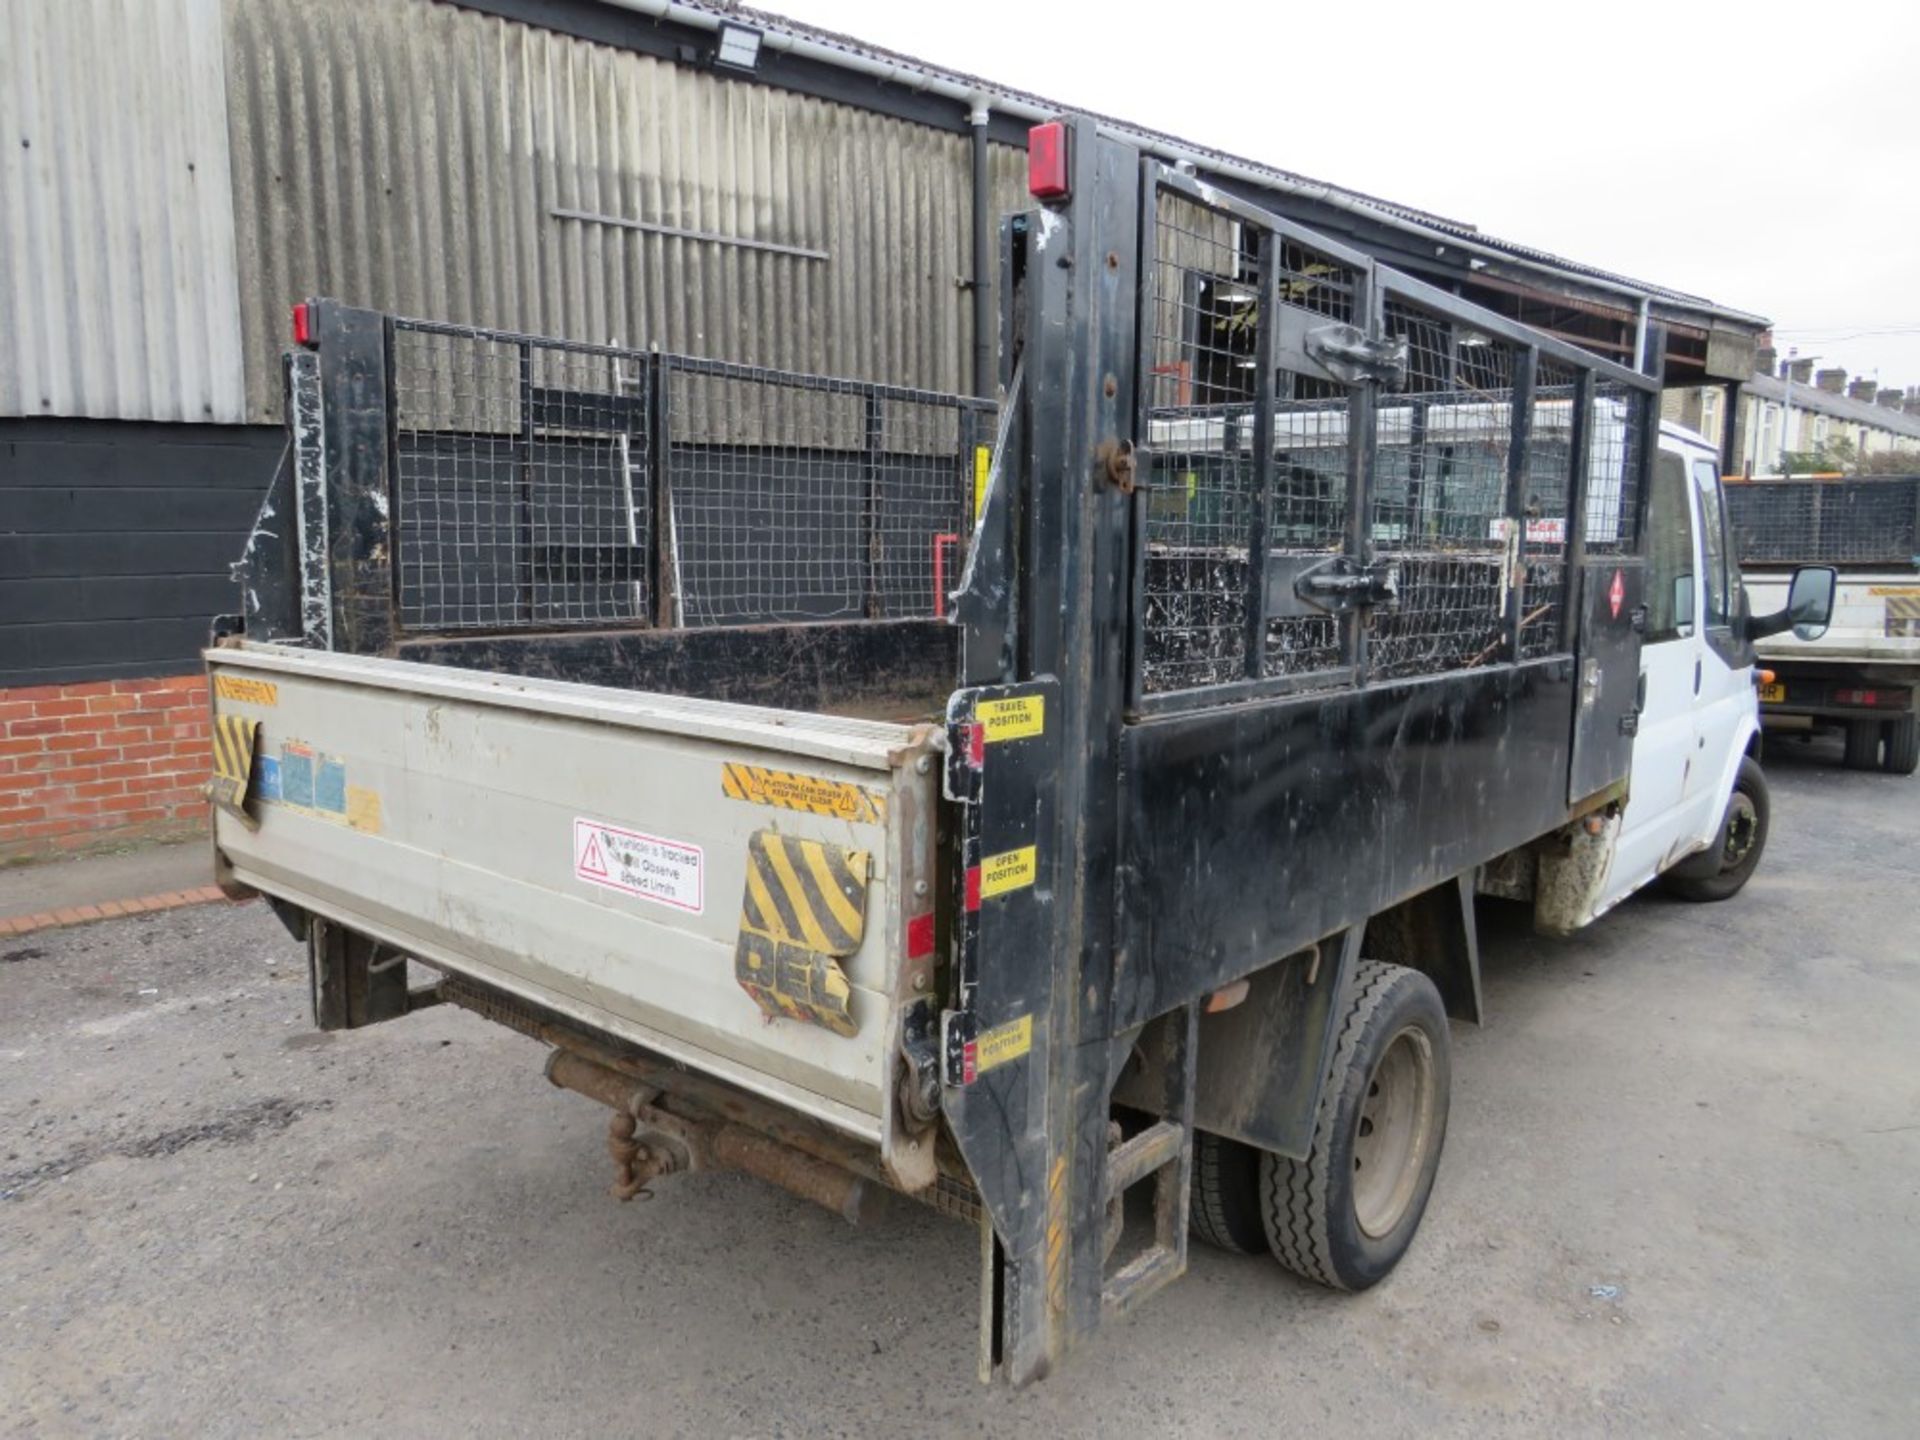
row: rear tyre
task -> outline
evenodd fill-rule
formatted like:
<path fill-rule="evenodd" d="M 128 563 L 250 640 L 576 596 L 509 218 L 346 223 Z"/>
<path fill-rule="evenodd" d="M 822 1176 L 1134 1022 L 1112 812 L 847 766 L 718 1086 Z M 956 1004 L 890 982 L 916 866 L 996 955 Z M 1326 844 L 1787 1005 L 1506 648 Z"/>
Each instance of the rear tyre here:
<path fill-rule="evenodd" d="M 1307 1155 L 1301 1161 L 1265 1152 L 1260 1156 L 1264 1227 L 1269 1245 L 1279 1263 L 1304 1277 L 1342 1290 L 1361 1291 L 1387 1277 L 1409 1247 L 1426 1208 L 1443 1146 L 1450 1091 L 1449 1033 L 1440 994 L 1427 976 L 1399 966 L 1362 960 L 1353 978 Z"/>
<path fill-rule="evenodd" d="M 1742 889 L 1757 867 L 1766 845 L 1770 816 L 1770 793 L 1761 767 L 1750 758 L 1743 758 L 1715 844 L 1719 862 L 1717 870 L 1706 874 L 1671 873 L 1663 877 L 1664 887 L 1677 897 L 1694 902 L 1714 902 L 1730 898 Z"/>
<path fill-rule="evenodd" d="M 1260 1194 L 1260 1153 L 1251 1147 L 1204 1131 L 1195 1131 L 1189 1215 L 1192 1235 L 1210 1245 L 1232 1253 L 1247 1255 L 1262 1252 L 1267 1245 Z"/>
<path fill-rule="evenodd" d="M 1869 770 L 1879 768 L 1881 733 L 1881 722 L 1866 720 L 1852 720 L 1845 723 L 1845 746 L 1843 762 L 1848 769 Z"/>
<path fill-rule="evenodd" d="M 1900 775 L 1912 775 L 1920 766 L 1920 718 L 1912 713 L 1887 723 L 1885 735 L 1884 769 L 1889 773 Z"/>

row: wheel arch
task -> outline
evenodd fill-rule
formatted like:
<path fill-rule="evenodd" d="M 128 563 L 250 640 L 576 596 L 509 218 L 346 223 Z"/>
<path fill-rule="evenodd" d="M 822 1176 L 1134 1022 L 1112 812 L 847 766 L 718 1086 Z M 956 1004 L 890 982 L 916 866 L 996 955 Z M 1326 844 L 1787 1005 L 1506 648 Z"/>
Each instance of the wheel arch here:
<path fill-rule="evenodd" d="M 1482 994 L 1472 871 L 1407 898 L 1370 919 L 1360 951 L 1366 958 L 1394 963 L 1427 975 L 1439 989 L 1449 1019 L 1479 1024 L 1482 1018 Z"/>

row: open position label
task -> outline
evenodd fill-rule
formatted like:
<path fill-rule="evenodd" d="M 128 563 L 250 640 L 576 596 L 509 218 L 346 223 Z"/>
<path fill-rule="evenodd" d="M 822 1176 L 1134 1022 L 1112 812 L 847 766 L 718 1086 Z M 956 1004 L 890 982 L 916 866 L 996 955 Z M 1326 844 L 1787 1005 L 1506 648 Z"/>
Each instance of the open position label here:
<path fill-rule="evenodd" d="M 1031 886 L 1035 880 L 1037 869 L 1036 846 L 1030 845 L 988 857 L 981 862 L 979 892 L 983 899 Z"/>
<path fill-rule="evenodd" d="M 962 1052 L 961 1084 L 970 1084 L 981 1074 L 1028 1054 L 1032 1045 L 1033 1016 L 1029 1014 L 978 1034 L 975 1039 L 966 1043 Z"/>
<path fill-rule="evenodd" d="M 1041 695 L 1025 696 L 977 701 L 974 717 L 982 728 L 984 741 L 990 743 L 1033 737 L 1045 733 L 1045 697 Z"/>
<path fill-rule="evenodd" d="M 584 818 L 575 818 L 573 830 L 574 875 L 581 881 L 692 913 L 704 912 L 704 856 L 700 846 L 624 829 Z"/>

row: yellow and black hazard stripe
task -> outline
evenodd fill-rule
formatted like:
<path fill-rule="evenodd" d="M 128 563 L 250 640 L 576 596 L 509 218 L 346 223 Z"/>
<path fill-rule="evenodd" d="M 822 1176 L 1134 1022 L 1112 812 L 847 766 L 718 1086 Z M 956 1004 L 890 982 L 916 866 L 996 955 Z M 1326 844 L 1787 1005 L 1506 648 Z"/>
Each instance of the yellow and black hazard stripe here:
<path fill-rule="evenodd" d="M 885 820 L 885 799 L 856 784 L 818 776 L 732 762 L 722 766 L 721 792 L 731 799 L 861 823 L 879 823 Z"/>
<path fill-rule="evenodd" d="M 736 980 L 768 1016 L 812 1023 L 849 1038 L 859 1031 L 851 1009 L 852 986 L 836 961 L 857 951 L 863 934 L 870 857 L 867 852 L 761 830 L 750 837 L 740 925 L 735 952 Z"/>
<path fill-rule="evenodd" d="M 212 727 L 213 774 L 210 788 L 211 797 L 216 805 L 234 815 L 252 828 L 259 823 L 246 811 L 245 802 L 250 786 L 259 721 L 237 715 L 215 714 Z"/>
<path fill-rule="evenodd" d="M 782 835 L 772 831 L 757 831 L 750 838 L 742 917 L 744 926 L 819 953 L 841 957 L 855 953 L 863 935 L 869 857 L 865 851 L 850 850 L 825 842 Z"/>

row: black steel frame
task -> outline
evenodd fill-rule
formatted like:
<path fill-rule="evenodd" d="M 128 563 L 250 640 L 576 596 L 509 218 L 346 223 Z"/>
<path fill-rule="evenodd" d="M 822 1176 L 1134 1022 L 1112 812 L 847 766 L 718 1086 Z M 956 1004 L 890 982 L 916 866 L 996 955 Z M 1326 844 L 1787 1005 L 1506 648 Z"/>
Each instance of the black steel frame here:
<path fill-rule="evenodd" d="M 1571 427 L 1562 646 L 1538 660 L 1513 660 L 1522 601 L 1508 597 L 1505 655 L 1494 664 L 1394 681 L 1371 676 L 1365 625 L 1350 611 L 1337 666 L 1310 679 L 1247 673 L 1204 688 L 1150 695 L 1141 689 L 1144 494 L 1154 478 L 1145 395 L 1152 362 L 1143 297 L 1155 195 L 1169 188 L 1246 226 L 1266 264 L 1252 420 L 1261 493 L 1249 525 L 1248 554 L 1265 555 L 1276 391 L 1275 248 L 1294 240 L 1351 268 L 1356 329 L 1377 342 L 1386 300 L 1401 297 L 1512 347 L 1524 376 L 1512 419 L 1504 494 L 1509 533 L 1520 514 L 1533 370 L 1542 355 L 1575 372 L 1576 402 L 1591 407 L 1597 383 L 1641 399 L 1621 483 L 1631 489 L 1626 537 L 1641 535 L 1659 382 L 1480 310 L 1311 231 L 1169 171 L 1088 121 L 1071 124 L 1071 199 L 1010 221 L 1003 230 L 1004 370 L 1012 413 L 960 603 L 962 686 L 949 703 L 948 797 L 956 806 L 954 974 L 943 1013 L 943 1110 L 993 1226 L 983 1257 L 983 1360 L 1017 1383 L 1045 1374 L 1086 1334 L 1184 1270 L 1187 1187 L 1195 1123 L 1280 1153 L 1304 1152 L 1345 980 L 1371 918 L 1432 896 L 1458 913 L 1479 865 L 1624 797 L 1637 657 L 1641 558 L 1632 544 L 1587 544 L 1588 424 Z M 1288 1037 L 1225 1067 L 1272 1104 L 1239 1113 L 1201 1085 L 1196 1057 L 1231 1041 L 1202 1010 L 1209 993 L 1259 974 Z M 1350 381 L 1346 559 L 1371 561 L 1372 419 L 1382 381 Z M 1129 1184 L 1155 1179 L 1155 1231 L 1143 1251 L 1115 1265 L 1106 1246 L 1109 1208 Z M 984 900 L 969 871 L 1031 846 L 1033 884 Z M 976 1070 L 969 1049 L 1030 1027 L 1030 1048 L 1013 1062 Z M 1046 728 L 995 742 L 984 719 L 1015 704 Z M 1251 565 L 1245 608 L 1251 658 L 1267 595 L 1265 566 Z M 1153 1122 L 1116 1145 L 1109 1124 L 1121 1096 Z M 1611 683 L 1581 685 L 1582 666 Z"/>
<path fill-rule="evenodd" d="M 312 540 L 332 561 L 332 648 L 359 653 L 385 653 L 400 641 L 447 633 L 445 626 L 408 621 L 405 469 L 399 452 L 400 370 L 395 338 L 411 334 L 475 341 L 519 352 L 519 442 L 526 454 L 545 430 L 632 432 L 644 443 L 648 490 L 644 566 L 649 614 L 634 616 L 631 623 L 666 628 L 682 624 L 669 545 L 677 419 L 670 402 L 670 376 L 689 375 L 854 398 L 863 406 L 861 544 L 866 566 L 861 609 L 868 619 L 880 618 L 882 405 L 893 402 L 952 412 L 958 442 L 951 458 L 954 532 L 964 534 L 975 449 L 989 433 L 995 403 L 977 398 L 664 352 L 552 339 L 513 331 L 393 316 L 321 299 L 308 302 L 312 338 L 309 386 L 327 418 L 323 441 L 327 527 Z M 535 384 L 535 349 L 571 357 L 602 357 L 632 370 L 633 395 L 590 395 Z M 462 636 L 607 628 L 607 618 L 535 616 L 531 598 L 540 577 L 531 572 L 535 547 L 524 543 L 518 548 L 520 613 L 491 624 L 460 625 Z M 521 527 L 531 531 L 531 485 L 522 466 Z M 300 634 L 300 628 L 279 625 L 276 632 Z"/>

